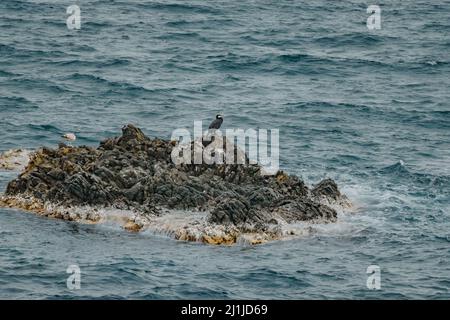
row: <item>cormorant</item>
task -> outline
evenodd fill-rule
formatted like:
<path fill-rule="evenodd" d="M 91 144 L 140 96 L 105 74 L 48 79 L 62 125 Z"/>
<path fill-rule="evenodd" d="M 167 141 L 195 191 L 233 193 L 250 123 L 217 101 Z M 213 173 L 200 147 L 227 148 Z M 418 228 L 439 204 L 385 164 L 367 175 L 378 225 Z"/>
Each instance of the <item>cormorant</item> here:
<path fill-rule="evenodd" d="M 211 122 L 208 129 L 211 130 L 216 130 L 220 128 L 223 122 L 223 118 L 222 115 L 218 114 L 216 115 L 216 119 Z M 213 137 L 210 137 L 211 140 L 209 141 L 203 140 L 202 143 L 204 147 L 205 147 L 210 144 L 213 140 Z M 211 133 L 209 130 L 208 135 L 208 137 Z"/>
<path fill-rule="evenodd" d="M 219 129 L 221 126 L 223 122 L 223 118 L 222 115 L 218 114 L 217 113 L 216 118 L 214 121 L 213 120 L 209 126 L 209 129 Z"/>

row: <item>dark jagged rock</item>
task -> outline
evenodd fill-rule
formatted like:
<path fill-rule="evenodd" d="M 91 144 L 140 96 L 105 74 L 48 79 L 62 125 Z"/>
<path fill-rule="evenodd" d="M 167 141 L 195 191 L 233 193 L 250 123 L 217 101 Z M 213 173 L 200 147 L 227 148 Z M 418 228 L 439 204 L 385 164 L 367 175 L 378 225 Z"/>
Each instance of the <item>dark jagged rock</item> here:
<path fill-rule="evenodd" d="M 339 191 L 335 182 L 330 179 L 323 180 L 311 191 L 299 178 L 280 171 L 275 176 L 265 176 L 260 174 L 261 168 L 257 165 L 232 165 L 228 164 L 214 165 L 175 165 L 171 160 L 171 153 L 175 144 L 170 141 L 149 138 L 138 128 L 132 125 L 128 125 L 122 128 L 122 136 L 107 139 L 101 142 L 98 149 L 84 146 L 72 147 L 62 144 L 56 149 L 43 148 L 34 153 L 24 171 L 14 180 L 9 183 L 2 203 L 11 206 L 11 198 L 26 198 L 63 207 L 96 206 L 135 210 L 143 214 L 159 216 L 164 208 L 197 211 L 206 211 L 208 224 L 228 226 L 224 238 L 226 243 L 236 241 L 235 233 L 251 230 L 265 230 L 279 222 L 312 221 L 318 220 L 332 222 L 337 218 L 336 211 L 322 202 L 321 199 L 326 199 L 328 204 L 335 203 L 345 198 Z M 128 221 L 125 229 L 134 230 L 139 227 Z M 211 239 L 206 242 L 221 243 L 211 235 L 202 238 Z M 178 236 L 189 240 L 189 236 Z"/>
<path fill-rule="evenodd" d="M 336 183 L 332 180 L 330 179 L 326 179 L 324 180 L 323 180 L 313 188 L 312 193 L 317 196 L 323 196 L 331 198 L 337 200 L 341 197 L 341 194 Z"/>

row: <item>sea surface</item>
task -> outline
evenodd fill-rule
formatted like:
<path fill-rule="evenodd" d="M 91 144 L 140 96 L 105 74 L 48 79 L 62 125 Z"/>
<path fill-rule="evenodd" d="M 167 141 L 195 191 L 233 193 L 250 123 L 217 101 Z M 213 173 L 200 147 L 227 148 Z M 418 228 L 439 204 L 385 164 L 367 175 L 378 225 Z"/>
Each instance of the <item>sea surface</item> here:
<path fill-rule="evenodd" d="M 174 128 L 193 128 L 193 120 L 204 120 L 205 128 L 218 112 L 224 114 L 224 128 L 280 129 L 280 163 L 283 170 L 300 176 L 311 186 L 326 177 L 334 178 L 357 207 L 354 213 L 341 213 L 336 224 L 314 226 L 313 232 L 298 239 L 255 246 L 214 246 L 176 241 L 163 235 L 128 233 L 115 226 L 87 225 L 48 219 L 16 210 L 0 209 L 0 298 L 13 299 L 186 299 L 216 298 L 251 299 L 450 299 L 450 1 L 372 1 L 381 7 L 381 30 L 367 30 L 367 1 L 257 1 L 243 0 L 211 1 L 1 0 L 0 11 L 0 151 L 18 148 L 56 147 L 64 132 L 74 132 L 79 137 L 75 144 L 96 146 L 105 137 L 119 135 L 122 125 L 133 122 L 151 136 L 169 138 Z M 69 30 L 66 25 L 66 7 L 77 3 L 81 9 L 81 30 Z M 81 268 L 81 290 L 68 290 L 66 268 L 74 263 Z M 381 271 L 381 290 L 367 289 L 367 266 L 378 265 Z M 19 173 L 0 172 L 0 190 Z"/>

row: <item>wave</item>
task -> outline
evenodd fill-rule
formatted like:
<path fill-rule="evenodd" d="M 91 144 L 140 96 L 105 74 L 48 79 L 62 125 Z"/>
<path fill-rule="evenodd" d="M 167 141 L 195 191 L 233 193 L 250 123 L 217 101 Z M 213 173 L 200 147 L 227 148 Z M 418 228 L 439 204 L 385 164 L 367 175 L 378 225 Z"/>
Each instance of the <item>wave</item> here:
<path fill-rule="evenodd" d="M 429 30 L 436 31 L 440 33 L 442 32 L 446 32 L 450 31 L 450 25 L 446 24 L 442 24 L 444 23 L 437 21 L 434 21 L 423 24 L 423 28 L 425 30 Z"/>
<path fill-rule="evenodd" d="M 421 65 L 422 66 L 427 68 L 434 67 L 441 67 L 450 65 L 450 62 L 446 61 L 438 60 L 424 60 L 426 61 L 421 61 L 417 63 Z"/>
<path fill-rule="evenodd" d="M 126 66 L 131 64 L 131 62 L 129 59 L 121 58 L 115 58 L 113 59 L 107 60 L 97 64 L 98 67 L 113 67 L 122 66 Z"/>
<path fill-rule="evenodd" d="M 338 77 L 341 78 L 346 75 L 353 75 L 355 69 L 360 68 L 370 70 L 383 68 L 391 71 L 395 69 L 401 70 L 401 67 L 398 67 L 394 64 L 386 63 L 379 61 L 357 58 L 346 58 L 331 56 L 320 56 L 299 52 L 295 52 L 293 53 L 286 53 L 280 54 L 271 59 L 273 65 L 271 70 L 284 75 L 295 75 L 299 74 L 314 75 Z"/>
<path fill-rule="evenodd" d="M 17 78 L 12 78 L 14 79 L 10 79 L 6 82 L 17 87 L 23 88 L 27 90 L 34 89 L 40 89 L 45 88 L 49 92 L 60 94 L 64 93 L 75 92 L 61 85 L 56 84 L 51 81 L 44 79 Z"/>
<path fill-rule="evenodd" d="M 23 97 L 19 97 L 15 96 L 11 97 L 1 97 L 0 95 L 0 103 L 2 110 L 6 111 L 7 110 L 20 110 L 20 112 L 24 112 L 34 110 L 40 108 L 38 106 L 29 100 Z"/>
<path fill-rule="evenodd" d="M 22 75 L 14 73 L 8 71 L 2 70 L 0 70 L 0 77 L 11 77 L 9 78 L 13 77 L 20 76 Z"/>
<path fill-rule="evenodd" d="M 320 37 L 313 40 L 315 42 L 321 45 L 327 45 L 339 47 L 340 46 L 363 46 L 365 47 L 374 45 L 378 45 L 389 40 L 395 41 L 399 39 L 396 37 L 392 37 L 384 35 L 378 35 L 371 33 L 366 32 L 364 33 L 354 33 L 338 35 L 326 36 Z"/>
<path fill-rule="evenodd" d="M 320 113 L 322 112 L 321 109 L 327 110 L 330 109 L 337 110 L 335 109 L 348 110 L 352 112 L 356 112 L 368 113 L 372 112 L 376 113 L 380 111 L 375 108 L 365 105 L 360 104 L 344 103 L 335 103 L 324 101 L 307 101 L 303 102 L 290 102 L 283 105 L 285 107 L 286 111 L 291 112 L 297 109 L 303 110 L 314 111 Z"/>
<path fill-rule="evenodd" d="M 445 243 L 450 243 L 450 235 L 446 235 L 438 236 L 440 235 L 435 235 L 434 238 L 435 239 L 439 241 L 441 241 Z M 448 280 L 447 281 L 450 285 L 450 280 Z"/>
<path fill-rule="evenodd" d="M 303 270 L 296 274 L 287 273 L 267 268 L 258 268 L 244 273 L 236 277 L 244 284 L 246 283 L 250 284 L 256 282 L 262 283 L 262 287 L 273 288 L 273 286 L 282 287 L 287 287 L 294 286 L 298 288 L 305 288 L 313 286 L 306 278 L 310 275 L 312 276 L 313 274 L 307 271 Z"/>
<path fill-rule="evenodd" d="M 336 69 L 336 76 L 342 77 L 345 72 L 350 72 L 357 68 L 367 69 L 372 72 L 373 68 L 380 69 L 385 69 L 385 71 L 394 72 L 400 71 L 407 72 L 433 73 L 436 69 L 448 66 L 450 62 L 438 60 L 420 60 L 416 61 L 390 60 L 386 61 L 358 58 L 347 58 L 332 56 L 319 56 L 303 53 L 285 53 L 277 56 L 276 60 L 288 65 L 290 69 L 284 69 L 283 65 L 278 66 L 290 74 L 302 73 L 309 74 L 314 73 L 324 75 L 333 75 Z M 291 68 L 292 64 L 300 68 Z"/>
<path fill-rule="evenodd" d="M 100 68 L 109 67 L 126 66 L 131 64 L 131 61 L 129 59 L 119 58 L 112 58 L 114 59 L 102 60 L 97 60 L 91 61 L 93 60 L 88 60 L 72 59 L 54 62 L 48 62 L 53 65 L 64 66 L 79 66 L 96 67 Z"/>
<path fill-rule="evenodd" d="M 101 95 L 109 98 L 113 95 L 117 95 L 117 94 L 130 97 L 130 96 L 166 93 L 179 90 L 180 89 L 174 88 L 146 88 L 139 85 L 121 81 L 110 80 L 91 74 L 74 73 L 64 79 L 77 82 L 82 82 L 85 84 L 93 83 L 93 87 L 99 85 L 104 88 L 96 88 L 101 91 Z"/>
<path fill-rule="evenodd" d="M 206 38 L 202 37 L 199 33 L 191 31 L 182 31 L 178 32 L 168 32 L 158 36 L 156 38 L 160 40 L 175 40 L 179 39 L 196 38 L 204 41 L 208 41 Z"/>
<path fill-rule="evenodd" d="M 55 125 L 49 124 L 30 124 L 32 123 L 26 125 L 26 127 L 27 127 L 33 131 L 39 132 L 43 131 L 45 132 L 49 132 L 57 134 L 61 134 L 63 131 Z"/>
<path fill-rule="evenodd" d="M 340 112 L 341 116 L 346 113 L 353 118 L 370 117 L 379 121 L 387 121 L 391 123 L 397 123 L 403 125 L 408 124 L 423 128 L 444 130 L 450 127 L 450 123 L 449 119 L 450 111 L 442 110 L 411 110 L 409 106 L 418 102 L 403 101 L 399 102 L 395 100 L 391 102 L 394 104 L 408 105 L 408 107 L 396 107 L 394 108 L 390 105 L 380 106 L 378 105 L 374 106 L 351 103 L 334 103 L 326 101 L 289 102 L 282 105 L 285 112 L 290 113 L 306 112 L 310 116 L 315 116 L 320 117 L 320 122 L 334 121 L 335 117 L 335 112 Z M 433 102 L 420 101 L 421 105 Z M 326 112 L 333 112 L 333 114 L 325 117 Z"/>
<path fill-rule="evenodd" d="M 193 4 L 173 3 L 152 2 L 150 3 L 140 3 L 136 6 L 140 9 L 151 9 L 155 10 L 166 11 L 176 13 L 191 13 L 214 14 L 220 14 L 223 12 L 210 6 Z"/>
<path fill-rule="evenodd" d="M 266 57 L 257 57 L 245 55 L 241 55 L 232 53 L 229 53 L 225 55 L 208 56 L 207 59 L 211 61 L 210 63 L 214 66 L 220 69 L 227 70 L 239 70 L 258 67 L 270 63 L 270 59 Z"/>
<path fill-rule="evenodd" d="M 288 63 L 307 62 L 330 62 L 333 60 L 326 58 L 322 58 L 307 54 L 301 53 L 292 53 L 288 54 L 282 54 L 278 56 L 277 57 L 278 60 L 284 62 Z"/>
<path fill-rule="evenodd" d="M 203 27 L 210 28 L 214 26 L 218 26 L 222 27 L 227 26 L 236 25 L 235 21 L 233 19 L 229 19 L 223 18 L 225 19 L 212 19 L 192 20 L 188 20 L 184 19 L 173 21 L 166 22 L 165 25 L 168 27 L 178 28 L 183 27 Z"/>
<path fill-rule="evenodd" d="M 112 89 L 116 89 L 128 91 L 141 92 L 152 92 L 152 90 L 147 89 L 141 86 L 125 82 L 108 80 L 98 76 L 90 74 L 75 73 L 65 78 L 68 80 L 73 80 L 77 81 L 90 82 L 112 88 Z"/>
<path fill-rule="evenodd" d="M 22 48 L 18 48 L 14 46 L 5 44 L 0 44 L 0 53 L 3 54 L 12 55 L 22 57 L 35 57 L 40 59 L 43 57 L 60 57 L 68 55 L 64 52 L 56 50 L 44 50 L 34 49 Z"/>
<path fill-rule="evenodd" d="M 121 87 L 128 86 L 129 84 L 121 82 L 113 81 L 108 80 L 98 76 L 90 74 L 85 74 L 76 72 L 66 77 L 66 80 L 73 80 L 80 81 L 78 80 L 85 81 L 94 82 L 98 84 L 104 84 L 110 86 L 114 86 Z"/>
<path fill-rule="evenodd" d="M 438 111 L 434 111 L 426 112 L 433 115 L 442 116 L 448 116 L 446 117 L 450 116 L 450 110 L 436 110 Z"/>
<path fill-rule="evenodd" d="M 410 169 L 408 169 L 404 162 L 400 160 L 400 161 L 392 165 L 383 168 L 378 171 L 379 174 L 387 176 L 395 177 L 399 183 L 418 186 L 425 187 L 431 192 L 436 192 L 446 194 L 450 194 L 450 190 L 447 188 L 450 184 L 450 176 L 444 175 L 438 175 L 426 173 L 415 172 Z"/>
<path fill-rule="evenodd" d="M 109 28 L 115 27 L 115 25 L 107 21 L 85 21 L 82 26 L 88 30 L 92 29 Z"/>
<path fill-rule="evenodd" d="M 72 46 L 70 48 L 70 52 L 93 52 L 97 51 L 94 47 L 84 44 L 86 45 L 82 45 Z"/>

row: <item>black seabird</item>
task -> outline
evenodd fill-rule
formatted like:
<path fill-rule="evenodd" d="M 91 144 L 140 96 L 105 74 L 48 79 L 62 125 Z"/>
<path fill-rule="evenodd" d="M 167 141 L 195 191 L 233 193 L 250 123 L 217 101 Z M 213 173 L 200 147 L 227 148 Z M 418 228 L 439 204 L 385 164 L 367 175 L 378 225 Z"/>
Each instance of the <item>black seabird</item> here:
<path fill-rule="evenodd" d="M 222 115 L 218 114 L 216 115 L 216 119 L 211 122 L 208 129 L 211 130 L 216 130 L 220 128 L 223 122 L 223 119 Z M 205 147 L 211 143 L 213 141 L 214 137 L 209 137 L 212 139 L 209 141 L 203 140 L 202 143 L 204 147 Z"/>
<path fill-rule="evenodd" d="M 216 114 L 216 119 L 214 121 L 213 120 L 209 126 L 209 129 L 219 129 L 221 126 L 223 122 L 223 118 L 219 113 L 217 116 Z"/>

